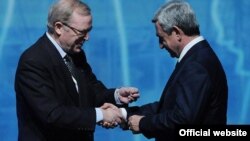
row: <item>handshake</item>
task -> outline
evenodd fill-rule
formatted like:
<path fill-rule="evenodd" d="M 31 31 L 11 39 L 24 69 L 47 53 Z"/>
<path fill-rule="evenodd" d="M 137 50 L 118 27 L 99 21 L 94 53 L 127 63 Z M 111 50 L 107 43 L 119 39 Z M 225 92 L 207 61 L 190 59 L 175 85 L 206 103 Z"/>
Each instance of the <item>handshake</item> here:
<path fill-rule="evenodd" d="M 117 126 L 119 124 L 125 123 L 126 122 L 126 118 L 125 115 L 122 114 L 122 109 L 117 107 L 114 105 L 110 103 L 106 103 L 104 104 L 100 107 L 103 114 L 103 120 L 98 124 L 105 128 L 113 128 Z"/>
<path fill-rule="evenodd" d="M 103 120 L 98 123 L 100 125 L 105 128 L 113 128 L 119 125 L 122 127 L 120 128 L 127 128 L 127 114 L 126 110 L 123 108 L 119 108 L 114 105 L 110 103 L 104 103 L 100 108 L 102 112 L 103 116 Z M 131 87 L 123 87 L 121 88 L 116 90 L 116 92 L 115 96 L 119 99 L 120 103 L 125 104 L 127 104 L 137 100 L 139 97 L 139 92 L 137 88 Z M 131 123 L 130 120 L 128 123 Z"/>

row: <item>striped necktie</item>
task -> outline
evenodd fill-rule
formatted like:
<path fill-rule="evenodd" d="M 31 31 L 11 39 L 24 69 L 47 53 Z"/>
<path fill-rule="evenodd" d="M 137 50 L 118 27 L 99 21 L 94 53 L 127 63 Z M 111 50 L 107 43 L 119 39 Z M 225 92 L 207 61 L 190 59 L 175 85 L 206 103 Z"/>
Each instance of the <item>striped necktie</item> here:
<path fill-rule="evenodd" d="M 63 58 L 65 59 L 65 63 L 69 70 L 72 76 L 77 80 L 77 74 L 76 76 L 77 72 L 76 74 L 76 68 L 71 57 L 68 55 L 67 55 Z"/>

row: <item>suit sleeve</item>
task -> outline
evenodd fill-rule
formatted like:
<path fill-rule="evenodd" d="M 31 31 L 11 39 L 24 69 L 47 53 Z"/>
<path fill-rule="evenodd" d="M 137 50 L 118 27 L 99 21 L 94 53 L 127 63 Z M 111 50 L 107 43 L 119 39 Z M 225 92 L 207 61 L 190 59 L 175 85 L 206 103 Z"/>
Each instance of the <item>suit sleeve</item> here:
<path fill-rule="evenodd" d="M 156 102 L 152 103 L 146 104 L 140 107 L 136 106 L 126 108 L 127 114 L 128 114 L 127 117 L 128 118 L 133 115 L 137 115 L 150 116 L 156 114 L 159 102 Z"/>
<path fill-rule="evenodd" d="M 158 136 L 156 134 L 162 134 L 166 133 L 167 134 L 171 133 L 172 129 L 174 129 L 176 125 L 183 124 L 196 124 L 200 119 L 203 112 L 205 112 L 205 106 L 208 101 L 210 92 L 211 82 L 209 75 L 207 71 L 204 67 L 197 63 L 193 63 L 185 66 L 180 75 L 178 75 L 174 84 L 170 84 L 170 88 L 166 91 L 165 95 L 174 95 L 175 98 L 167 102 L 173 102 L 173 107 L 165 109 L 163 109 L 160 113 L 142 118 L 139 125 L 140 129 L 145 136 L 149 138 Z M 162 107 L 163 107 L 168 103 L 164 102 Z"/>
<path fill-rule="evenodd" d="M 76 129 L 83 128 L 86 130 L 93 131 L 95 128 L 96 121 L 95 112 L 95 108 L 80 108 L 73 106 L 67 106 L 62 102 L 65 100 L 60 100 L 63 96 L 58 97 L 55 92 L 53 84 L 51 81 L 51 74 L 48 68 L 42 63 L 26 58 L 24 62 L 24 58 L 20 61 L 16 76 L 16 83 L 15 85 L 17 93 L 17 98 L 20 100 L 17 100 L 19 106 L 25 106 L 29 107 L 32 113 L 46 125 L 68 128 Z"/>

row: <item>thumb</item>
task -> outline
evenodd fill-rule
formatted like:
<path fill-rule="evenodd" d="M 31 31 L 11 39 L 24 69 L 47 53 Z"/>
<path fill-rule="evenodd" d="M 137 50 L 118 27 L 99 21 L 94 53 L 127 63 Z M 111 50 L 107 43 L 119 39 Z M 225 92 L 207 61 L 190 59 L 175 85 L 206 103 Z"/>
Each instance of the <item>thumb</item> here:
<path fill-rule="evenodd" d="M 104 109 L 106 109 L 110 107 L 111 107 L 109 103 L 105 103 L 99 108 Z"/>

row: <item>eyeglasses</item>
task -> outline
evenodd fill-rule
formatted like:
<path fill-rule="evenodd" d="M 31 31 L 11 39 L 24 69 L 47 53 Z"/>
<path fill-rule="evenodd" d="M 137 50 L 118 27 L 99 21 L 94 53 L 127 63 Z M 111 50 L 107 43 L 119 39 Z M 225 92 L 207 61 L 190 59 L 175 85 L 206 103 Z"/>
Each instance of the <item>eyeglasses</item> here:
<path fill-rule="evenodd" d="M 63 23 L 62 24 L 66 26 L 72 30 L 77 36 L 86 36 L 86 35 L 92 28 L 92 27 L 86 30 L 79 30 L 71 26 L 66 23 L 61 22 Z"/>

